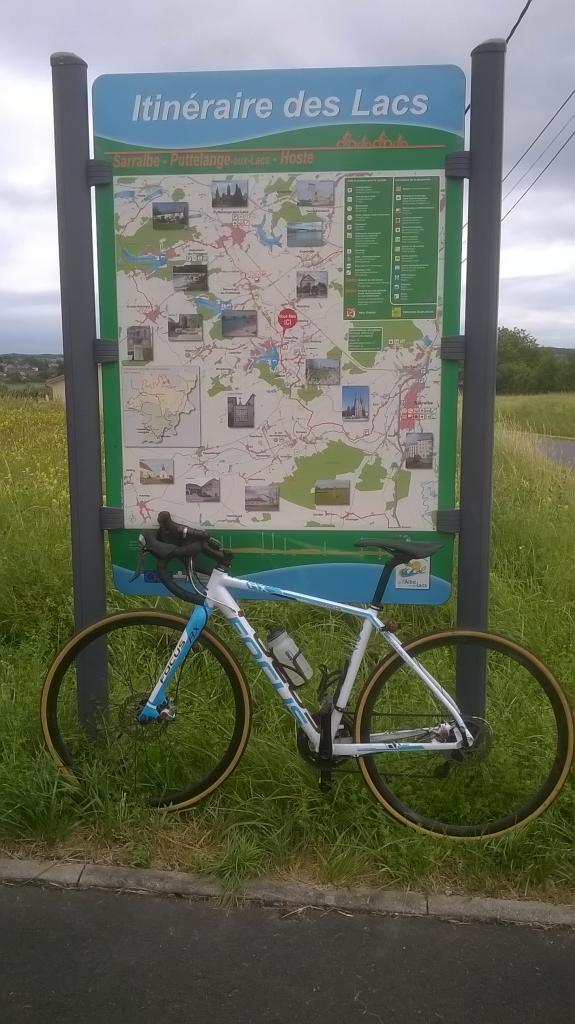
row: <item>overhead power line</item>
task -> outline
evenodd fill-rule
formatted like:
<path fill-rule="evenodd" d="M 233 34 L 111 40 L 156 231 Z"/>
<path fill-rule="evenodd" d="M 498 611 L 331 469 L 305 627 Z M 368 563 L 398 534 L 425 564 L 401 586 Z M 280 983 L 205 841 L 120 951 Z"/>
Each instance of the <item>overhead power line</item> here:
<path fill-rule="evenodd" d="M 504 41 L 508 44 L 514 34 L 525 16 L 527 12 L 533 1 L 534 0 L 528 0 L 521 12 L 515 23 Z M 470 103 L 468 103 L 465 109 L 465 116 L 470 109 Z"/>
<path fill-rule="evenodd" d="M 510 31 L 506 39 L 506 43 L 510 43 L 509 42 L 526 14 L 533 0 L 527 0 L 527 1 L 517 20 Z"/>
<path fill-rule="evenodd" d="M 524 151 L 505 175 L 502 180 L 503 184 L 518 165 L 541 137 L 549 126 L 563 109 L 575 93 L 575 89 L 573 89 L 564 101 L 560 105 L 538 134 Z"/>
<path fill-rule="evenodd" d="M 501 224 L 518 205 L 540 179 L 546 171 L 553 163 L 575 135 L 575 128 L 561 146 L 536 177 L 524 191 L 521 195 L 505 214 L 501 218 Z M 467 262 L 467 257 L 462 258 L 462 265 Z"/>
<path fill-rule="evenodd" d="M 502 179 L 502 185 L 527 154 L 541 137 L 550 125 L 564 108 L 569 101 L 575 94 L 575 89 L 573 89 L 563 102 L 562 102 L 537 135 Z M 559 136 L 568 124 L 573 120 L 573 115 L 565 122 L 563 126 L 528 169 L 504 197 L 502 201 L 510 195 L 526 175 L 541 158 Z M 462 227 L 462 232 L 468 226 L 467 220 Z"/>
<path fill-rule="evenodd" d="M 521 176 L 502 198 L 502 203 L 517 189 L 519 185 L 527 176 L 536 164 L 542 159 L 545 154 L 573 120 L 575 119 L 575 113 L 573 113 L 566 121 L 541 152 Z"/>
<path fill-rule="evenodd" d="M 522 200 L 539 180 L 545 172 L 557 158 L 570 141 L 575 135 L 575 128 L 561 146 L 523 193 L 501 219 L 502 223 Z"/>

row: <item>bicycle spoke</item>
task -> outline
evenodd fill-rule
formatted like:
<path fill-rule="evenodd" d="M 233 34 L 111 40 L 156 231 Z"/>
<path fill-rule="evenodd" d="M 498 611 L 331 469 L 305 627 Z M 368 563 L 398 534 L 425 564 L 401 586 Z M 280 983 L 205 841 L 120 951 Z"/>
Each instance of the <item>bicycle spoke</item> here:
<path fill-rule="evenodd" d="M 504 640 L 462 631 L 422 639 L 415 657 L 456 701 L 459 644 L 481 665 L 480 654 L 486 666 L 486 708 L 484 717 L 464 717 L 473 741 L 457 750 L 426 751 L 406 749 L 369 755 L 363 762 L 365 771 L 374 790 L 405 820 L 433 831 L 462 835 L 502 831 L 538 811 L 564 779 L 569 753 L 568 742 L 571 720 L 558 695 L 556 685 L 532 656 Z M 397 658 L 369 689 L 369 701 L 360 701 L 362 742 L 368 742 L 371 734 L 386 732 L 391 734 L 422 725 L 422 734 L 441 725 L 448 727 L 436 733 L 438 743 L 458 735 L 458 729 L 450 729 L 450 713 L 407 665 Z"/>
<path fill-rule="evenodd" d="M 54 727 L 54 745 L 65 752 L 66 762 L 95 787 L 106 786 L 106 794 L 115 790 L 123 798 L 129 791 L 135 800 L 169 804 L 189 799 L 202 792 L 204 781 L 224 772 L 240 742 L 245 744 L 247 732 L 236 727 L 238 715 L 246 716 L 246 697 L 235 666 L 221 646 L 212 649 L 209 639 L 200 643 L 178 668 L 166 692 L 175 713 L 175 720 L 162 717 L 146 722 L 139 721 L 139 713 L 162 674 L 181 635 L 183 625 L 161 612 L 126 612 L 111 616 L 105 638 L 107 653 L 108 707 L 93 737 L 87 734 L 78 718 L 76 659 L 65 665 L 53 685 L 57 723 Z"/>

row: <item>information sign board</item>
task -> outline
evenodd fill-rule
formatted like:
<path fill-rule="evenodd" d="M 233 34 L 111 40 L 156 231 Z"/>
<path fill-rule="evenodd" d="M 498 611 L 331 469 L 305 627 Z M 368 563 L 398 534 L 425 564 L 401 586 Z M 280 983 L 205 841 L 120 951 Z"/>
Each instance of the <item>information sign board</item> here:
<path fill-rule="evenodd" d="M 95 157 L 112 162 L 113 185 L 97 189 L 101 335 L 118 339 L 118 364 L 104 367 L 106 504 L 123 506 L 125 528 L 110 533 L 115 585 L 125 592 L 154 593 L 162 589 L 151 571 L 134 581 L 138 530 L 153 525 L 160 510 L 168 509 L 176 520 L 209 529 L 237 552 L 234 572 L 347 600 L 369 601 L 380 570 L 372 554 L 361 555 L 352 543 L 366 534 L 444 542 L 431 567 L 423 560 L 398 569 L 386 596 L 397 601 L 437 603 L 451 592 L 452 538 L 437 531 L 437 511 L 454 505 L 457 384 L 457 366 L 440 360 L 441 337 L 459 330 L 462 183 L 445 179 L 445 157 L 462 147 L 465 81 L 458 67 L 415 67 L 103 76 L 95 82 L 93 98 Z"/>

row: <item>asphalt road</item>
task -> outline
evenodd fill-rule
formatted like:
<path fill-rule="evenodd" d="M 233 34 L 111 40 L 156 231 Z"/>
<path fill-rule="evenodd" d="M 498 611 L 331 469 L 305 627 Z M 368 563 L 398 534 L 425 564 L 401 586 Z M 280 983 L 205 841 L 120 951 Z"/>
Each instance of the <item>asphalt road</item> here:
<path fill-rule="evenodd" d="M 288 1024 L 361 1024 L 417 1021 L 475 1024 L 529 1024 L 572 1019 L 572 984 L 575 959 L 575 930 L 543 930 L 493 924 L 458 924 L 431 919 L 398 918 L 311 911 L 286 913 L 271 908 L 228 909 L 186 900 L 99 891 L 75 891 L 29 886 L 0 886 L 0 1019 L 3 1024 L 50 1022 L 57 1024 L 203 1024 Z"/>
<path fill-rule="evenodd" d="M 575 440 L 558 438 L 552 438 L 539 435 L 539 443 L 545 455 L 553 461 L 561 464 L 567 466 L 575 467 Z"/>

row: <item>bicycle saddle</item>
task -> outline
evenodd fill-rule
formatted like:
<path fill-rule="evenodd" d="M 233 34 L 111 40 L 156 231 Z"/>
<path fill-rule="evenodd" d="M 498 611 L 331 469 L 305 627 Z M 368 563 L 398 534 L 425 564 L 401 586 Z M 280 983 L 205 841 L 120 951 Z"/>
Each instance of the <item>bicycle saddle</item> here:
<path fill-rule="evenodd" d="M 441 549 L 443 545 L 438 543 L 412 542 L 394 542 L 381 538 L 361 538 L 354 542 L 354 547 L 361 548 L 377 548 L 390 552 L 393 556 L 401 555 L 405 555 L 407 560 L 429 557 Z"/>

